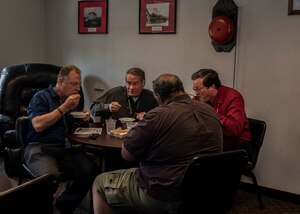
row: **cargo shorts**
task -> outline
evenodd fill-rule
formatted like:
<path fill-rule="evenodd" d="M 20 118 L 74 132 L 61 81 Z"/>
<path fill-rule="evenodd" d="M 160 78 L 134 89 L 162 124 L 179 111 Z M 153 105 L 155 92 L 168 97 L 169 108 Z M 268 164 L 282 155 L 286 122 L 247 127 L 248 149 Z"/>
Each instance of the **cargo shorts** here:
<path fill-rule="evenodd" d="M 137 168 L 132 168 L 128 169 L 122 169 L 103 173 L 97 176 L 95 180 L 94 184 L 98 192 L 116 212 L 121 211 L 131 211 L 136 212 L 138 211 L 148 213 L 166 213 L 171 214 L 176 213 L 180 202 L 165 202 L 157 200 L 153 198 L 146 194 L 146 190 L 140 187 L 137 182 L 136 173 Z"/>

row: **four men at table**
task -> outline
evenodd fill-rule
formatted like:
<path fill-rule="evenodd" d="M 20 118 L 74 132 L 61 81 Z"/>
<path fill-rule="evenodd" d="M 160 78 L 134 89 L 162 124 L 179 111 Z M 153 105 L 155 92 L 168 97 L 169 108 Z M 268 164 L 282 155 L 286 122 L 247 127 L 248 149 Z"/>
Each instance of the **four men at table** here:
<path fill-rule="evenodd" d="M 25 160 L 28 166 L 37 176 L 50 172 L 59 179 L 62 171 L 67 171 L 75 177 L 74 181 L 70 187 L 57 199 L 56 204 L 62 213 L 72 213 L 87 193 L 93 181 L 93 200 L 95 213 L 114 213 L 114 210 L 123 209 L 131 211 L 176 213 L 180 198 L 179 191 L 185 168 L 191 158 L 198 155 L 223 151 L 223 138 L 224 140 L 224 150 L 229 150 L 243 148 L 250 154 L 253 150 L 247 145 L 251 137 L 249 126 L 244 108 L 244 101 L 240 93 L 231 88 L 221 85 L 217 72 L 211 69 L 202 69 L 192 74 L 193 88 L 197 95 L 192 99 L 185 93 L 182 82 L 175 74 L 163 74 L 153 81 L 153 92 L 144 88 L 145 84 L 145 72 L 138 68 L 132 68 L 127 71 L 125 79 L 126 87 L 120 86 L 110 89 L 91 106 L 91 112 L 102 117 L 102 121 L 107 118 L 133 117 L 140 121 L 136 126 L 129 131 L 124 140 L 122 151 L 122 156 L 125 160 L 141 162 L 139 167 L 103 173 L 94 180 L 95 176 L 100 172 L 98 166 L 83 153 L 71 147 L 66 136 L 67 131 L 74 123 L 74 119 L 69 115 L 70 111 L 82 110 L 82 106 L 78 105 L 80 98 L 81 73 L 77 66 L 64 66 L 58 75 L 56 87 L 51 86 L 39 92 L 33 97 L 28 109 L 29 118 L 31 122 L 27 139 L 29 144 L 25 149 Z M 89 120 L 88 113 L 84 120 Z"/>

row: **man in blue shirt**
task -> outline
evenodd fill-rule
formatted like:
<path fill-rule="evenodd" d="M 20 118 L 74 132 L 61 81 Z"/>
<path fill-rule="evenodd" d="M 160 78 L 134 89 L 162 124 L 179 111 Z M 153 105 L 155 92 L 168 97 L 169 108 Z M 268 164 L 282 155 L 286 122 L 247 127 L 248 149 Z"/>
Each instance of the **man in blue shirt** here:
<path fill-rule="evenodd" d="M 33 97 L 28 108 L 28 114 L 30 121 L 29 129 L 27 137 L 28 144 L 24 152 L 25 160 L 27 165 L 37 177 L 49 172 L 54 175 L 58 181 L 63 177 L 61 172 L 65 172 L 73 178 L 73 181 L 69 188 L 65 191 L 57 198 L 56 203 L 57 208 L 63 213 L 71 213 L 82 200 L 89 190 L 96 175 L 99 174 L 100 170 L 96 163 L 81 151 L 73 147 L 67 137 L 68 130 L 74 128 L 73 126 L 76 121 L 70 114 L 71 111 L 83 111 L 83 106 L 79 105 L 81 98 L 80 92 L 81 80 L 81 72 L 75 65 L 69 65 L 62 68 L 57 78 L 57 82 L 55 86 L 51 86 L 36 93 Z M 82 121 L 87 121 L 91 118 L 88 112 Z"/>

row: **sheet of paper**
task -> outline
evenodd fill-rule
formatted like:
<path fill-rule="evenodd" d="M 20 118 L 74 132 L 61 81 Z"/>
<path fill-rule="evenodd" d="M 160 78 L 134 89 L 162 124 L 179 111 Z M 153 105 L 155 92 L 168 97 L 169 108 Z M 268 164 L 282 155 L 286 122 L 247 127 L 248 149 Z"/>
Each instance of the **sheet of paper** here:
<path fill-rule="evenodd" d="M 74 133 L 74 134 L 82 136 L 100 135 L 101 135 L 102 131 L 102 128 L 90 128 L 80 127 L 76 129 Z"/>

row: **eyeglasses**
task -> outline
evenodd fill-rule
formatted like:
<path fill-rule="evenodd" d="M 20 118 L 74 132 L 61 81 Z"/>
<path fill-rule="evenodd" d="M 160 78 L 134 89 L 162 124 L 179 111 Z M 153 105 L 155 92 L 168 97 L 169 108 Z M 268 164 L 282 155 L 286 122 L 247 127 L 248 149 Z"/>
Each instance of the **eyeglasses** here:
<path fill-rule="evenodd" d="M 196 86 L 192 88 L 195 92 L 199 92 L 204 88 L 206 87 L 204 87 Z"/>
<path fill-rule="evenodd" d="M 70 84 L 74 87 L 79 86 L 80 88 L 81 84 L 81 83 L 74 82 L 70 82 Z"/>
<path fill-rule="evenodd" d="M 81 83 L 75 82 L 64 81 L 68 84 L 69 84 L 74 87 L 80 87 L 81 85 Z"/>
<path fill-rule="evenodd" d="M 69 84 L 74 87 L 80 87 L 81 86 L 81 82 L 74 82 L 70 81 L 67 77 L 64 77 L 60 79 L 67 84 Z"/>

